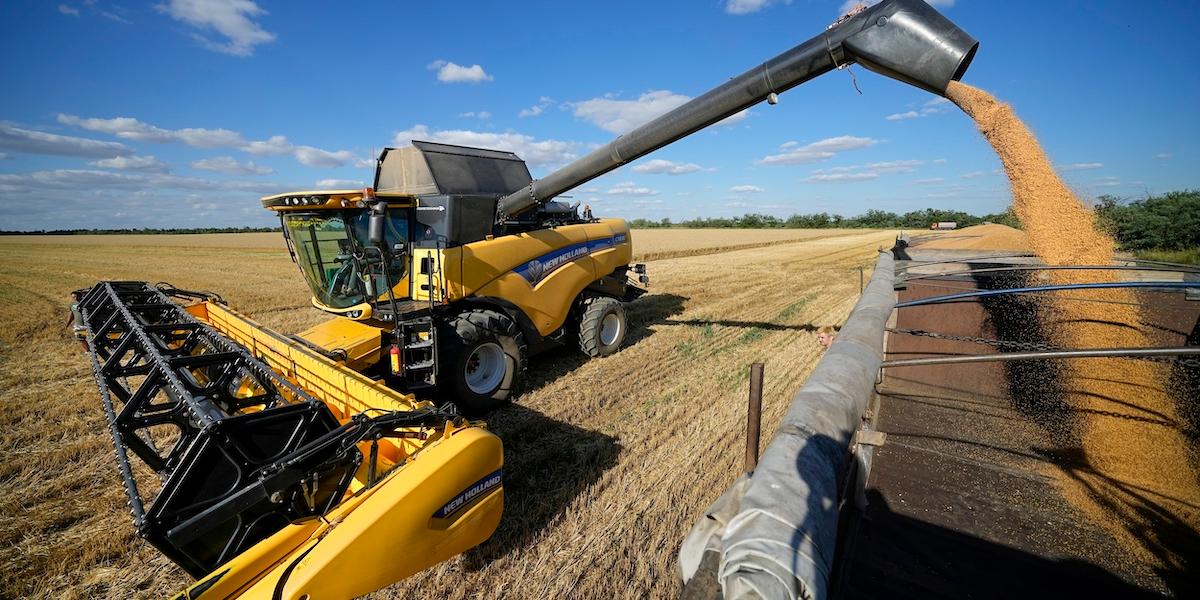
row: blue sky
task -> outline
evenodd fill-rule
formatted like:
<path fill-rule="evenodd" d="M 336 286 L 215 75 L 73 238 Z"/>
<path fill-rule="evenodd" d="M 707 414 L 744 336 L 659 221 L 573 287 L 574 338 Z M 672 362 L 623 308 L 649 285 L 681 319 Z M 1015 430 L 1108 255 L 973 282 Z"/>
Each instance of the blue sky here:
<path fill-rule="evenodd" d="M 259 0 L 15 1 L 0 3 L 0 228 L 263 226 L 276 222 L 258 203 L 259 195 L 320 187 L 357 187 L 371 180 L 370 159 L 380 148 L 422 139 L 514 150 L 529 162 L 535 177 L 820 32 L 840 14 L 844 0 L 757 0 L 557 2 L 320 2 Z M 922 91 L 855 67 L 860 96 L 845 72 L 833 72 L 785 93 L 777 106 L 758 105 L 731 122 L 699 133 L 571 192 L 603 216 L 673 218 L 829 211 L 853 216 L 873 207 L 897 212 L 933 206 L 985 213 L 1004 209 L 1010 194 L 994 155 L 960 110 Z M 1085 198 L 1107 193 L 1129 198 L 1199 186 L 1200 92 L 1200 4 L 1192 2 L 939 0 L 933 4 L 982 43 L 965 81 L 1002 97 L 1032 127 L 1069 184 Z"/>

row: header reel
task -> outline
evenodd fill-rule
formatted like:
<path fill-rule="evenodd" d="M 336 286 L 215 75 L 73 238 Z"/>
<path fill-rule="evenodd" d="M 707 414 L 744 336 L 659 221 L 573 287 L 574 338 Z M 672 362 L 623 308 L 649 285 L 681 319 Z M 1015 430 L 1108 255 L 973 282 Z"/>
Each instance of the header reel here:
<path fill-rule="evenodd" d="M 162 291 L 143 282 L 103 282 L 77 293 L 77 309 L 114 443 L 119 466 L 139 534 L 195 577 L 200 577 L 292 522 L 325 514 L 343 499 L 364 458 L 356 444 L 387 435 L 399 427 L 440 426 L 454 415 L 437 409 L 384 413 L 372 418 L 359 413 L 340 425 L 328 407 L 195 318 Z M 147 509 L 130 452 L 158 475 L 163 484 Z M 375 452 L 370 453 L 369 486 L 375 483 Z"/>

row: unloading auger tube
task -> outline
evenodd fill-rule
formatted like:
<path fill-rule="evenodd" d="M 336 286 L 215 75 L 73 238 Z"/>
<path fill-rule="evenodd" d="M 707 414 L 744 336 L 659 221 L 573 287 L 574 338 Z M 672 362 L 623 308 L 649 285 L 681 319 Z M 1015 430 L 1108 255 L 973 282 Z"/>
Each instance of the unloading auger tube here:
<path fill-rule="evenodd" d="M 497 215 L 500 222 L 523 213 L 573 188 L 765 100 L 827 72 L 853 63 L 942 96 L 949 83 L 961 78 L 970 64 L 979 43 L 926 3 L 919 0 L 886 0 L 830 27 L 826 31 L 711 90 L 554 172 L 503 198 L 498 204 Z"/>

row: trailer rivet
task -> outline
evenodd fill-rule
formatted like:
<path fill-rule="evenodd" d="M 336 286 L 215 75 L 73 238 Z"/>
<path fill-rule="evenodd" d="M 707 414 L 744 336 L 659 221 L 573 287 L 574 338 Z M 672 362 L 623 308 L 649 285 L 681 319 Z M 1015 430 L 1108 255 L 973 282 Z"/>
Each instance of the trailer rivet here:
<path fill-rule="evenodd" d="M 882 27 L 886 25 L 888 21 L 888 17 L 886 16 L 882 16 L 877 19 L 877 26 Z"/>

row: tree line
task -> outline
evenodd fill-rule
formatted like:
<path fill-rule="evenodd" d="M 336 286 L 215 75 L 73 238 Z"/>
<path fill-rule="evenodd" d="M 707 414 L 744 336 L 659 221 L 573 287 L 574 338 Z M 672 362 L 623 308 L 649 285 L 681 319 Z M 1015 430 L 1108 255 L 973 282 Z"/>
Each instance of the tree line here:
<path fill-rule="evenodd" d="M 784 228 L 807 229 L 838 228 L 927 229 L 935 222 L 955 222 L 959 228 L 988 222 L 997 223 L 1019 228 L 1020 224 L 1011 209 L 1004 212 L 977 216 L 961 211 L 928 208 L 899 214 L 893 212 L 873 209 L 859 216 L 849 217 L 825 212 L 808 214 L 795 214 L 785 218 L 756 213 L 727 218 L 701 218 L 672 222 L 668 217 L 660 220 L 636 219 L 629 222 L 632 228 L 664 228 L 669 227 L 692 228 L 738 228 L 757 229 Z"/>
<path fill-rule="evenodd" d="M 1124 250 L 1182 250 L 1200 248 L 1200 190 L 1185 190 L 1129 201 L 1106 195 L 1098 198 L 1095 208 L 1096 219 L 1099 226 L 1113 236 Z"/>
<path fill-rule="evenodd" d="M 277 227 L 203 227 L 199 228 L 135 228 L 113 229 L 84 229 L 50 230 L 0 231 L 0 235 L 95 235 L 118 234 L 193 234 L 281 232 L 281 228 Z"/>

